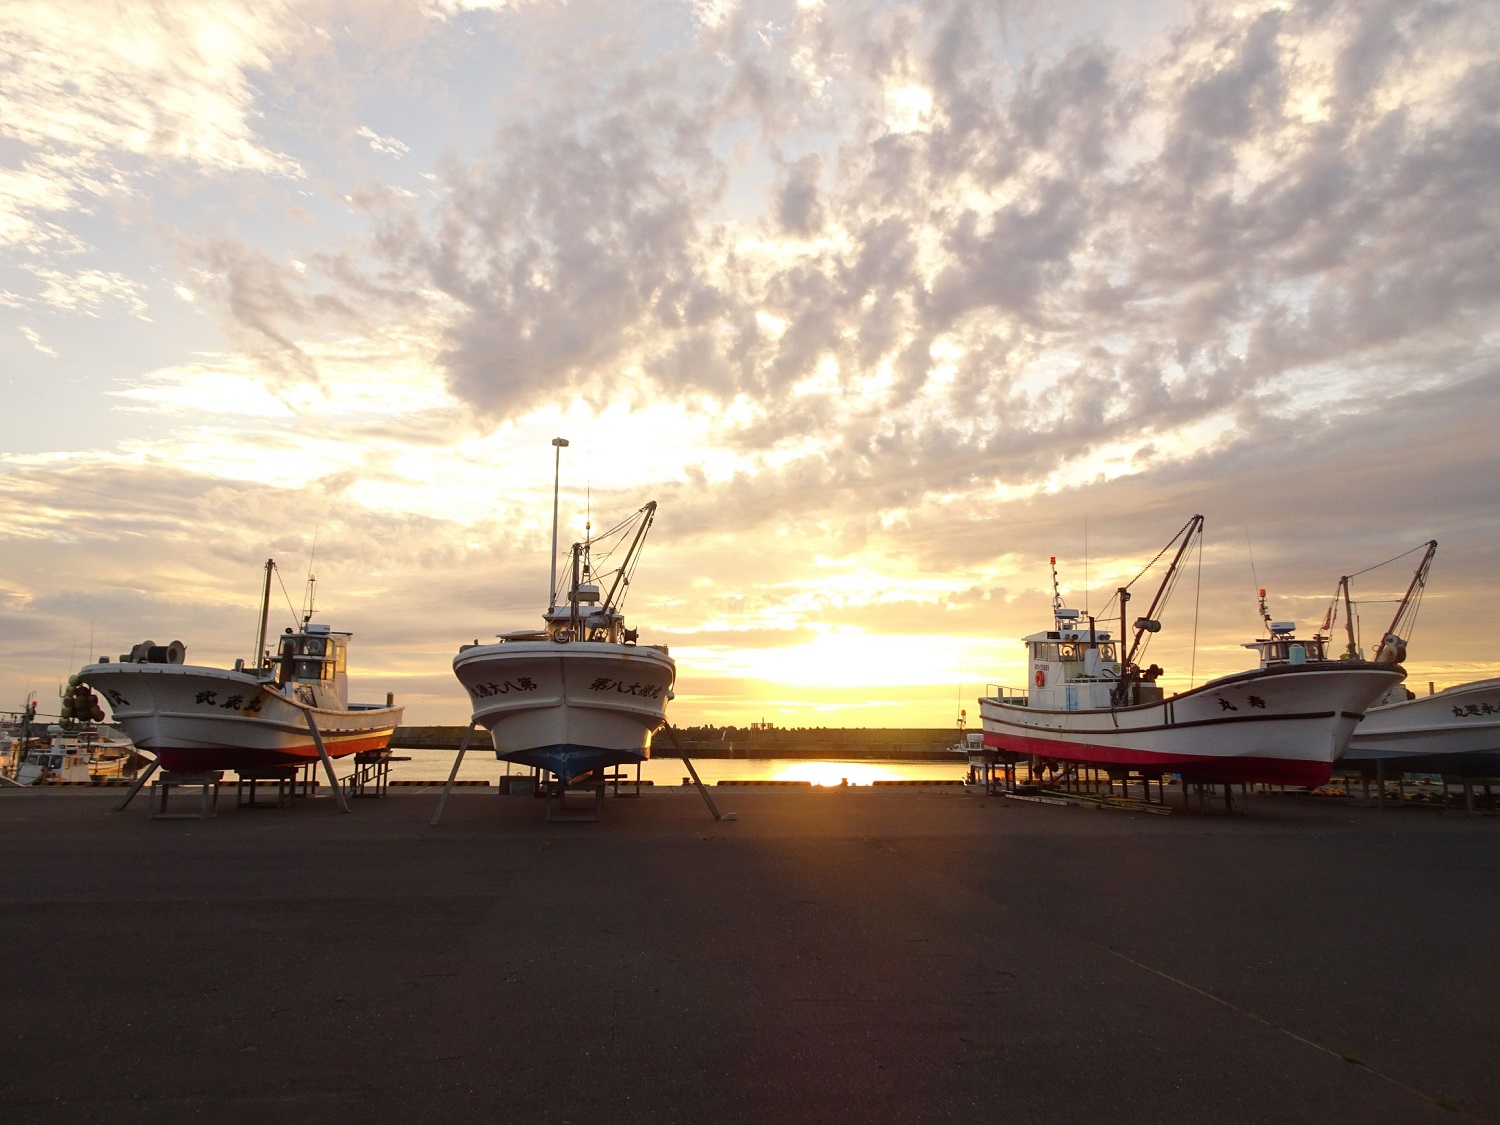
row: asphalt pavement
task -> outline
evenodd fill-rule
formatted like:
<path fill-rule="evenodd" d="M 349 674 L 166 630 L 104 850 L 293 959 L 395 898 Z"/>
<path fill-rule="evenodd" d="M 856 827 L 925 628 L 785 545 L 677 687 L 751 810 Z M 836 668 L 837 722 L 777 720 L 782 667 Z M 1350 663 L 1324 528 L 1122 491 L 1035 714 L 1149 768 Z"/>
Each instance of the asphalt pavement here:
<path fill-rule="evenodd" d="M 1373 810 L 1293 796 L 1252 798 L 1241 815 L 1156 815 L 1018 804 L 950 789 L 851 789 L 839 791 L 715 790 L 716 803 L 739 819 L 715 823 L 694 791 L 669 789 L 607 800 L 600 823 L 546 823 L 540 800 L 458 789 L 434 828 L 435 792 L 395 792 L 341 814 L 326 796 L 285 809 L 238 809 L 227 789 L 214 820 L 152 820 L 144 798 L 117 813 L 118 791 L 0 791 L 1 1116 L 5 1121 L 1068 1122 L 1396 1122 L 1500 1120 L 1500 819 L 1424 809 Z"/>

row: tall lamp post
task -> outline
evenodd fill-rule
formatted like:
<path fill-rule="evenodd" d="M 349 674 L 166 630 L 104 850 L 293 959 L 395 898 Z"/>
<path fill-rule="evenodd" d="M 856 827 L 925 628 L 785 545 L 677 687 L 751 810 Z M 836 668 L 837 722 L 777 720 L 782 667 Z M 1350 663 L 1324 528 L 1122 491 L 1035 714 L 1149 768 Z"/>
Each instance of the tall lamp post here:
<path fill-rule="evenodd" d="M 549 615 L 555 608 L 556 574 L 558 533 L 558 495 L 560 476 L 560 458 L 561 448 L 569 446 L 569 442 L 566 438 L 556 437 L 550 442 L 555 449 L 554 505 L 554 514 L 552 538 L 552 555 L 551 574 L 548 599 Z"/>

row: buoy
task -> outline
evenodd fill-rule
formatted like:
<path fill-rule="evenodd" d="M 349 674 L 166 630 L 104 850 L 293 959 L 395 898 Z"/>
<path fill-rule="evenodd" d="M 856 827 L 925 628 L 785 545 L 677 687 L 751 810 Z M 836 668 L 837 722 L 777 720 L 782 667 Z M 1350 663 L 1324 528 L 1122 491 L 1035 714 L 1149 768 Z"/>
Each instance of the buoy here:
<path fill-rule="evenodd" d="M 1045 686 L 1046 680 L 1046 674 L 1044 670 L 1038 669 L 1035 674 L 1034 680 L 1037 687 L 1041 687 Z"/>

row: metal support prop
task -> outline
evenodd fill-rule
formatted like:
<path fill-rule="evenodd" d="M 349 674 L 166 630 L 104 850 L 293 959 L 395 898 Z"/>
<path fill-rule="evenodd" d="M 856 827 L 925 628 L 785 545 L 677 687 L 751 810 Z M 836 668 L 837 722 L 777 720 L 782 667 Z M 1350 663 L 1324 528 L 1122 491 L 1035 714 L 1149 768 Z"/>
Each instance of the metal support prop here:
<path fill-rule="evenodd" d="M 435 814 L 430 823 L 433 827 L 438 824 L 443 813 L 445 805 L 462 761 L 469 745 L 476 726 L 475 722 L 471 719 L 459 746 L 453 765 L 439 801 Z"/>
<path fill-rule="evenodd" d="M 737 813 L 720 813 L 700 779 L 694 766 L 677 736 L 673 727 L 668 723 L 664 723 L 662 728 L 668 735 L 682 760 L 687 767 L 692 778 L 693 782 L 708 808 L 716 821 L 737 820 Z"/>
<path fill-rule="evenodd" d="M 342 812 L 347 814 L 351 811 L 344 797 L 340 786 L 335 775 L 332 763 L 310 709 L 303 712 L 309 729 L 325 770 L 330 786 Z"/>
<path fill-rule="evenodd" d="M 115 811 L 123 811 L 133 799 L 160 765 L 159 759 L 152 759 L 147 767 L 140 775 L 121 802 L 115 807 Z"/>

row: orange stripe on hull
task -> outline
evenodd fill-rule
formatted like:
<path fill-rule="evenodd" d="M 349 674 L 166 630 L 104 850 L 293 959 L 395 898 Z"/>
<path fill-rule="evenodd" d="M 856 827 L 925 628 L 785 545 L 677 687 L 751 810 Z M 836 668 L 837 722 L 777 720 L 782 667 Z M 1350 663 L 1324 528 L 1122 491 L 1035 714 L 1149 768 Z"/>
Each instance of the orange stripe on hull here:
<path fill-rule="evenodd" d="M 240 747 L 209 747 L 162 749 L 158 755 L 162 767 L 169 771 L 218 770 L 235 770 L 282 766 L 295 766 L 318 762 L 320 757 L 310 737 L 305 741 L 272 750 Z M 387 749 L 394 734 L 393 730 L 343 737 L 336 735 L 323 736 L 324 745 L 331 759 L 342 758 L 356 753 Z"/>

